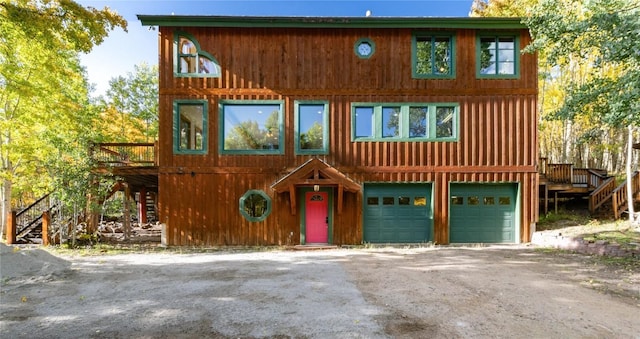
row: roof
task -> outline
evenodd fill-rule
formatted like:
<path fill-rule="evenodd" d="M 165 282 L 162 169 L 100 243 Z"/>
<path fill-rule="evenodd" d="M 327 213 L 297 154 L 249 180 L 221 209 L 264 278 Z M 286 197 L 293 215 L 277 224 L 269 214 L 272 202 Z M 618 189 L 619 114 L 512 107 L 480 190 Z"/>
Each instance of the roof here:
<path fill-rule="evenodd" d="M 361 190 L 361 185 L 349 178 L 339 171 L 322 160 L 317 158 L 312 158 L 307 161 L 276 182 L 270 187 L 276 192 L 281 193 L 289 191 L 295 186 L 300 185 L 312 185 L 316 184 L 328 186 L 343 186 L 344 190 L 351 192 L 356 192 Z"/>
<path fill-rule="evenodd" d="M 460 28 L 483 29 L 523 29 L 527 28 L 520 18 L 459 17 L 305 17 L 301 16 L 281 17 L 253 16 L 208 16 L 174 15 L 136 15 L 144 26 L 189 27 L 260 27 L 283 28 L 428 28 Z"/>

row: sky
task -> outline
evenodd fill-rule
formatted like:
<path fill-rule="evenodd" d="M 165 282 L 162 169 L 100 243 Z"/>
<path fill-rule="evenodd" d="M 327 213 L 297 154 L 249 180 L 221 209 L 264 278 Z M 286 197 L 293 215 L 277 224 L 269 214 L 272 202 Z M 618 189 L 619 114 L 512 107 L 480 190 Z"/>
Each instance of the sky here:
<path fill-rule="evenodd" d="M 139 14 L 154 15 L 202 15 L 247 16 L 339 16 L 354 17 L 365 16 L 367 10 L 371 11 L 372 16 L 393 17 L 467 17 L 473 0 L 345 0 L 327 0 L 323 1 L 311 0 L 189 0 L 185 1 L 167 0 L 116 0 L 108 1 L 86 0 L 75 0 L 81 5 L 100 9 L 108 7 L 123 16 L 128 23 L 127 32 L 119 28 L 111 32 L 102 44 L 94 48 L 91 53 L 81 56 L 81 62 L 86 68 L 90 83 L 94 85 L 93 96 L 103 95 L 109 87 L 109 80 L 118 76 L 126 76 L 134 71 L 134 66 L 145 62 L 150 65 L 156 65 L 158 61 L 157 31 L 142 25 L 135 15 Z"/>

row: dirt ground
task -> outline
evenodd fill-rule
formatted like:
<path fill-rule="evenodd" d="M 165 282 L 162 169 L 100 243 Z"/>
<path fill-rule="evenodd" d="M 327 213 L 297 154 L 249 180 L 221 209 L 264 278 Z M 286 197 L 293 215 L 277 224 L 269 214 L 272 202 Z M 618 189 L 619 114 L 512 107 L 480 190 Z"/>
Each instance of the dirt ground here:
<path fill-rule="evenodd" d="M 588 256 L 540 250 L 525 245 L 478 247 L 344 249 L 316 251 L 296 251 L 284 250 L 241 252 L 183 253 L 176 251 L 131 254 L 61 257 L 40 249 L 17 249 L 1 244 L 0 338 L 359 338 L 640 338 L 640 266 L 604 266 Z"/>

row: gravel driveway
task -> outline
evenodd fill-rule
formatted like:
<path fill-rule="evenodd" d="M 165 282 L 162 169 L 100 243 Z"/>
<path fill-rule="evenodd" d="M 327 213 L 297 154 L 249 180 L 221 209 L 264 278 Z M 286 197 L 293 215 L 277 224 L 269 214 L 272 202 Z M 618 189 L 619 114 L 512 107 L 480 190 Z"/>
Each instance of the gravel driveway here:
<path fill-rule="evenodd" d="M 142 254 L 58 258 L 42 250 L 15 250 L 1 244 L 0 337 L 5 338 L 377 338 L 476 337 L 557 337 L 570 338 L 597 337 L 640 338 L 640 313 L 638 280 L 630 282 L 631 294 L 614 294 L 583 286 L 579 261 L 550 256 L 523 246 L 480 248 L 395 249 L 250 252 L 246 253 Z"/>

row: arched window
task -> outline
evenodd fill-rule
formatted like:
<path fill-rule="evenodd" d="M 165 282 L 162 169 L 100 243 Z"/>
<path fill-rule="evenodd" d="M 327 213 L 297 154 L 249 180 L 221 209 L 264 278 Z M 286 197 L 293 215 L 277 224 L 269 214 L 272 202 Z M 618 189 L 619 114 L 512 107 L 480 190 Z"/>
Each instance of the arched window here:
<path fill-rule="evenodd" d="M 186 33 L 176 32 L 174 44 L 174 73 L 176 76 L 199 77 L 220 77 L 220 67 L 217 61 L 213 56 L 206 52 L 201 50 L 200 46 L 196 39 Z"/>

